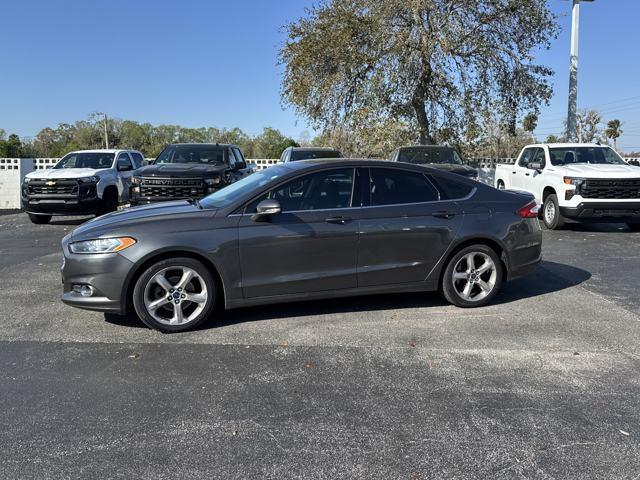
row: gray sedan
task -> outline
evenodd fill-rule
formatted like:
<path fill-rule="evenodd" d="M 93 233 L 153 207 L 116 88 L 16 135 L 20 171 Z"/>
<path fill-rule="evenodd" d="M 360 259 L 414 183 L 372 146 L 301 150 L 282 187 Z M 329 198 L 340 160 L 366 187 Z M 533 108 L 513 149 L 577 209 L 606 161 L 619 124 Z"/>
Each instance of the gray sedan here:
<path fill-rule="evenodd" d="M 495 297 L 503 281 L 528 273 L 541 261 L 541 232 L 533 195 L 501 191 L 462 177 L 422 166 L 378 161 L 346 160 L 304 161 L 277 166 L 258 172 L 198 201 L 178 201 L 140 207 L 99 217 L 77 228 L 63 240 L 64 263 L 62 271 L 64 285 L 63 302 L 76 307 L 120 314 L 134 311 L 147 326 L 166 332 L 184 331 L 216 316 L 217 307 L 229 309 L 253 305 L 379 293 L 440 290 L 448 301 L 460 307 L 484 306 Z"/>

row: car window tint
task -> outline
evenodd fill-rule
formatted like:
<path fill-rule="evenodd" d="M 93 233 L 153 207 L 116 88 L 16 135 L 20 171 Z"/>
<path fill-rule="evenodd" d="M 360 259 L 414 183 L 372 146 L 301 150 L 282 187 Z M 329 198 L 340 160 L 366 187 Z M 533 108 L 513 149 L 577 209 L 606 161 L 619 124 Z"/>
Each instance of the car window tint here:
<path fill-rule="evenodd" d="M 234 147 L 233 149 L 236 159 L 236 161 L 241 162 L 245 162 L 245 159 L 243 155 L 239 149 Z"/>
<path fill-rule="evenodd" d="M 414 203 L 426 202 L 439 200 L 439 193 L 426 177 L 425 174 L 396 169 L 372 168 L 370 171 L 370 185 L 371 205 L 375 206 Z"/>
<path fill-rule="evenodd" d="M 232 149 L 230 147 L 228 150 L 228 156 L 229 164 L 232 168 L 234 166 L 237 160 Z"/>
<path fill-rule="evenodd" d="M 274 199 L 280 202 L 282 212 L 318 210 L 350 207 L 351 201 L 354 169 L 350 168 L 345 168 L 314 173 L 292 180 L 270 191 L 251 203 L 246 209 L 246 213 L 254 213 L 259 202 L 266 199 Z"/>
<path fill-rule="evenodd" d="M 472 191 L 474 187 L 469 185 L 444 176 L 434 175 L 429 177 L 441 193 L 441 199 L 445 199 L 452 200 L 467 197 Z"/>
<path fill-rule="evenodd" d="M 133 158 L 134 162 L 134 166 L 135 168 L 139 168 L 143 165 L 144 161 L 144 159 L 141 153 L 137 152 L 130 152 L 130 153 Z"/>

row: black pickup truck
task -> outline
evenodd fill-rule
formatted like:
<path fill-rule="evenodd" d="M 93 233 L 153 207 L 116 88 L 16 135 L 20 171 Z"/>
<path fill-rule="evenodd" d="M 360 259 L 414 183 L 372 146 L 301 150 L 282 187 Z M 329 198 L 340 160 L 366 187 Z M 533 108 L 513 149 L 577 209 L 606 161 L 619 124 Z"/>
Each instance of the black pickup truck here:
<path fill-rule="evenodd" d="M 196 199 L 201 198 L 252 173 L 254 168 L 248 167 L 245 158 L 237 146 L 224 144 L 171 144 L 164 149 L 152 164 L 141 168 L 137 170 L 132 180 L 131 195 L 131 205 L 138 205 L 156 202 L 183 199 Z"/>

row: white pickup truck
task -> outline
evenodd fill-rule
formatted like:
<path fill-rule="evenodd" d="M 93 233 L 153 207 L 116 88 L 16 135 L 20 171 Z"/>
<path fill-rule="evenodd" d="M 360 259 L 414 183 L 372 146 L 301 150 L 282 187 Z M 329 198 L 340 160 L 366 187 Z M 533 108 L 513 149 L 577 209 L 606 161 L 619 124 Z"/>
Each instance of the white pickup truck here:
<path fill-rule="evenodd" d="M 593 144 L 537 144 L 525 147 L 514 164 L 500 164 L 496 165 L 495 186 L 499 189 L 513 189 L 527 191 L 535 195 L 537 201 L 543 204 L 541 211 L 543 221 L 549 229 L 557 229 L 562 227 L 566 218 L 580 221 L 611 222 L 626 222 L 632 231 L 638 231 L 640 227 L 640 167 L 629 165 L 610 147 Z"/>
<path fill-rule="evenodd" d="M 34 171 L 26 175 L 21 188 L 22 206 L 33 223 L 41 224 L 48 223 L 53 215 L 101 214 L 116 210 L 119 204 L 129 201 L 131 180 L 134 170 L 141 167 L 144 159 L 140 152 L 133 150 L 87 150 L 71 152 L 66 155 L 51 169 Z"/>

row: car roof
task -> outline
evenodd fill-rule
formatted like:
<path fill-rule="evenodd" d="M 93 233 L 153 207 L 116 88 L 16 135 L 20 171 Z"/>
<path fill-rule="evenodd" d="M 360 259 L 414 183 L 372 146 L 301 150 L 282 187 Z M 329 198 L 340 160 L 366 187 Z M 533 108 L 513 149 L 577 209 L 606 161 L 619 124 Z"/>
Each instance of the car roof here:
<path fill-rule="evenodd" d="M 338 151 L 338 149 L 337 148 L 329 147 L 288 147 L 293 151 Z"/>
<path fill-rule="evenodd" d="M 303 171 L 304 170 L 312 170 L 318 168 L 331 166 L 354 167 L 374 167 L 397 168 L 405 168 L 419 171 L 427 168 L 439 173 L 441 170 L 434 169 L 425 165 L 421 165 L 402 162 L 393 162 L 383 159 L 340 158 L 332 159 L 325 158 L 321 159 L 309 159 L 292 162 L 282 163 L 276 165 L 291 170 Z"/>
<path fill-rule="evenodd" d="M 454 147 L 449 146 L 445 145 L 415 145 L 413 146 L 407 146 L 399 147 L 398 150 L 409 150 L 430 149 L 449 149 L 454 150 Z"/>
<path fill-rule="evenodd" d="M 538 144 L 534 144 L 525 146 L 524 148 L 535 147 L 543 147 L 545 146 L 555 148 L 566 148 L 587 147 L 593 147 L 591 148 L 600 147 L 604 148 L 610 145 L 605 145 L 593 143 L 540 143 Z"/>
<path fill-rule="evenodd" d="M 224 147 L 237 147 L 237 146 L 233 144 L 215 143 L 203 143 L 192 142 L 188 143 L 172 143 L 168 145 L 175 146 L 205 146 Z"/>
<path fill-rule="evenodd" d="M 129 151 L 133 152 L 137 152 L 140 153 L 136 150 L 130 149 L 87 149 L 83 150 L 74 150 L 67 153 L 115 153 L 124 151 L 129 152 Z"/>

